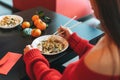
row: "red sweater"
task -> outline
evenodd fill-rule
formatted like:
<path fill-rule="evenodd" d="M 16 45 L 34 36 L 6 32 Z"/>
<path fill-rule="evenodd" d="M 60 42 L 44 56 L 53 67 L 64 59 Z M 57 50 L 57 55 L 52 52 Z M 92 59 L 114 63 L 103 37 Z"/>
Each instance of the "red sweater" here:
<path fill-rule="evenodd" d="M 25 56 L 24 55 L 24 60 L 26 65 L 26 69 L 27 73 L 31 80 L 111 80 L 113 77 L 113 80 L 120 80 L 118 79 L 120 76 L 118 77 L 116 76 L 112 77 L 114 76 L 109 76 L 96 73 L 88 69 L 86 65 L 84 63 L 84 55 L 87 54 L 88 51 L 93 47 L 92 45 L 88 43 L 89 42 L 85 40 L 80 38 L 76 33 L 73 33 L 70 37 L 68 41 L 70 45 L 71 48 L 81 57 L 79 61 L 76 62 L 69 65 L 65 70 L 63 74 L 59 73 L 57 70 L 53 69 L 51 69 L 47 60 L 43 55 L 41 55 L 39 50 L 37 49 L 33 49 L 27 52 Z"/>

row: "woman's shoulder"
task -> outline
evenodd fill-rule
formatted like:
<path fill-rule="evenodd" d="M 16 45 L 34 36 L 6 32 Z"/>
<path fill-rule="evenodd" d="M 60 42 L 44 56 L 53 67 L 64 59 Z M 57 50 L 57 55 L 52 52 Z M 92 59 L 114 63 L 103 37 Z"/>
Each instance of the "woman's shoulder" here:
<path fill-rule="evenodd" d="M 112 74 L 116 75 L 120 75 L 119 70 L 120 72 L 119 67 L 120 67 L 119 63 L 119 59 L 118 61 L 119 58 L 117 55 L 115 56 L 118 57 L 118 59 L 113 58 L 113 57 L 115 54 L 114 52 L 114 54 L 110 52 L 110 50 L 105 46 L 99 46 L 102 45 L 102 44 L 98 45 L 100 44 L 97 45 L 86 55 L 84 60 L 85 64 L 88 68 L 94 72 L 105 75 L 114 75 Z M 104 44 L 106 43 L 102 43 Z M 117 54 L 119 53 L 115 53 Z"/>

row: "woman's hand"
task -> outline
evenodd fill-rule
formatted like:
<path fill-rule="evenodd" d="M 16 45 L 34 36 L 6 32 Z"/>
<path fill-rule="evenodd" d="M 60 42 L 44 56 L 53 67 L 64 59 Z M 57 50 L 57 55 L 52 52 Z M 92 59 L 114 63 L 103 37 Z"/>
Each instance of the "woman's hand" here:
<path fill-rule="evenodd" d="M 68 40 L 70 36 L 73 32 L 68 28 L 66 27 L 60 26 L 60 28 L 58 28 L 58 33 L 59 35 L 67 40 Z"/>
<path fill-rule="evenodd" d="M 30 50 L 34 48 L 30 45 L 26 45 L 26 47 L 24 49 L 24 55 Z"/>

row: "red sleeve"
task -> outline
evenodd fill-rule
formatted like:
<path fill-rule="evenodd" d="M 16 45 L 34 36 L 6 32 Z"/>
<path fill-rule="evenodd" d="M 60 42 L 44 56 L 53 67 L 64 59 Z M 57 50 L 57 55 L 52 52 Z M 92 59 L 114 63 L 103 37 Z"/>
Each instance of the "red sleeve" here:
<path fill-rule="evenodd" d="M 86 40 L 81 38 L 75 33 L 73 33 L 68 40 L 69 43 L 71 48 L 80 56 L 81 56 L 93 47 L 93 45 L 92 45 Z"/>
<path fill-rule="evenodd" d="M 42 55 L 41 55 L 39 50 L 37 49 L 33 49 L 31 50 L 24 55 L 24 61 L 26 65 L 26 71 L 31 80 L 59 80 L 61 78 L 61 74 L 56 70 L 55 69 L 51 69 L 49 68 L 49 64 L 46 58 Z"/>

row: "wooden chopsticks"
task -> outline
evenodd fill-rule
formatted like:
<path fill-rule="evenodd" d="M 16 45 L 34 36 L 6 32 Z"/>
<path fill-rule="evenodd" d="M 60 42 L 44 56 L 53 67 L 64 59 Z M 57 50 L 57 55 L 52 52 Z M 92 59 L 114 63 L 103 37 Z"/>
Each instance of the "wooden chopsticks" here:
<path fill-rule="evenodd" d="M 63 25 L 65 27 L 77 17 L 75 16 Z M 77 22 L 79 23 L 73 25 L 69 27 L 66 27 L 70 29 L 71 29 L 79 25 L 81 22 Z M 54 32 L 53 35 L 56 35 L 64 33 L 62 32 L 58 33 L 58 31 Z"/>
<path fill-rule="evenodd" d="M 63 26 L 66 26 L 67 25 L 74 20 L 77 16 L 74 16 L 74 17 L 64 24 Z M 55 35 L 59 32 L 57 31 L 52 34 Z"/>
<path fill-rule="evenodd" d="M 71 29 L 79 25 L 80 23 L 81 25 L 81 22 L 77 22 L 79 23 L 72 25 L 74 26 L 68 27 L 67 28 Z M 64 31 L 60 32 L 58 34 L 58 32 L 55 34 L 53 35 L 59 35 L 65 32 Z"/>

